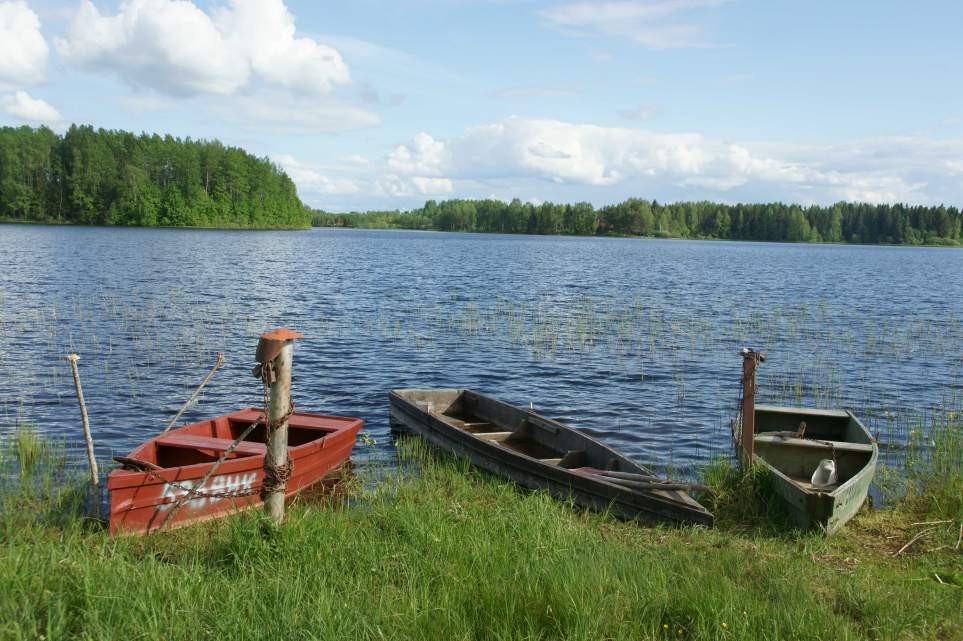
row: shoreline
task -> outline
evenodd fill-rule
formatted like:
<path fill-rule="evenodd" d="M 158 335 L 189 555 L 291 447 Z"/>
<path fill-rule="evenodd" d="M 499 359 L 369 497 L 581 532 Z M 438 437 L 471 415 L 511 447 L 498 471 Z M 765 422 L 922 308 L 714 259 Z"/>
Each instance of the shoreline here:
<path fill-rule="evenodd" d="M 553 238 L 599 238 L 680 241 L 754 243 L 763 244 L 830 246 L 927 248 L 956 249 L 963 248 L 963 243 L 950 244 L 866 243 L 769 240 L 699 237 L 659 236 L 640 236 L 625 234 L 542 234 L 465 230 L 416 229 L 397 227 L 365 227 L 309 225 L 302 227 L 204 226 L 161 226 L 80 224 L 72 222 L 12 220 L 0 219 L 0 225 L 8 225 L 116 229 L 151 229 L 217 231 L 305 231 L 313 229 L 424 232 L 444 234 L 478 234 L 504 236 Z"/>
<path fill-rule="evenodd" d="M 311 229 L 423 232 L 446 234 L 470 234 L 543 238 L 577 238 L 659 240 L 674 241 L 722 242 L 791 245 L 869 247 L 893 247 L 963 249 L 963 243 L 950 244 L 937 244 L 879 243 L 861 243 L 816 241 L 791 241 L 723 238 L 663 236 L 640 236 L 624 234 L 595 234 L 591 235 L 575 234 L 544 234 L 465 230 L 416 229 L 399 227 L 364 227 L 311 225 Z"/>
<path fill-rule="evenodd" d="M 29 221 L 0 219 L 0 225 L 30 225 L 56 227 L 115 229 L 156 229 L 179 230 L 226 231 L 305 231 L 313 228 L 309 225 L 302 227 L 283 227 L 223 226 L 166 226 L 118 225 L 96 224 L 86 224 L 57 221 Z"/>

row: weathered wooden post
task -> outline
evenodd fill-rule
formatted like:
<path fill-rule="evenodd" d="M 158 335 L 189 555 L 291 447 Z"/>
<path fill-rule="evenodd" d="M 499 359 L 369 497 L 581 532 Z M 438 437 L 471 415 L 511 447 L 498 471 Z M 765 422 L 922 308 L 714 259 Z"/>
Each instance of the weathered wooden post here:
<path fill-rule="evenodd" d="M 88 414 L 86 409 L 77 363 L 79 356 L 75 353 L 71 353 L 66 358 L 70 363 L 77 397 L 79 403 L 91 477 L 91 481 L 95 491 L 94 508 L 95 518 L 100 519 L 100 506 L 101 496 L 99 480 L 99 473 L 94 450 L 94 446 L 90 430 Z"/>
<path fill-rule="evenodd" d="M 748 467 L 752 464 L 754 445 L 754 418 L 756 386 L 756 368 L 758 363 L 766 361 L 764 354 L 744 347 L 741 353 L 743 357 L 741 418 L 741 428 L 740 441 L 743 467 Z"/>
<path fill-rule="evenodd" d="M 302 333 L 283 328 L 278 328 L 261 336 L 257 347 L 256 358 L 258 364 L 254 369 L 254 375 L 262 380 L 269 389 L 269 400 L 266 419 L 266 437 L 267 445 L 261 495 L 266 511 L 275 523 L 280 524 L 284 517 L 284 502 L 287 483 L 292 471 L 288 456 L 288 419 L 293 410 L 291 398 L 291 385 L 294 339 L 303 337 Z"/>

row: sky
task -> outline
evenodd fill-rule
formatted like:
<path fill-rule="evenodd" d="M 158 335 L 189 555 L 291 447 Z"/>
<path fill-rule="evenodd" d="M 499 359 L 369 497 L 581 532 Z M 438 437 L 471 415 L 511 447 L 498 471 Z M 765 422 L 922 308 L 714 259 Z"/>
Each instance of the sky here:
<path fill-rule="evenodd" d="M 47 125 L 62 133 L 71 123 L 223 141 L 272 160 L 292 177 L 305 204 L 331 211 L 413 208 L 429 199 L 468 198 L 608 204 L 629 198 L 818 204 L 846 201 L 963 205 L 963 4 L 957 1 L 625 0 L 597 2 L 502 0 L 413 0 L 330 2 L 267 0 L 0 1 L 0 125 Z"/>

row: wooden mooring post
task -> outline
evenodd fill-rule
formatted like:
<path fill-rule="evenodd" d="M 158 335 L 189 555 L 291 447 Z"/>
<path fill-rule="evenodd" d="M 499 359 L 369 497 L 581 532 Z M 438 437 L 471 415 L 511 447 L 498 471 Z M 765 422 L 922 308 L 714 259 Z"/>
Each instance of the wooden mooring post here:
<path fill-rule="evenodd" d="M 765 361 L 765 354 L 744 347 L 741 353 L 743 358 L 741 417 L 741 431 L 739 440 L 741 447 L 741 459 L 743 467 L 749 467 L 752 463 L 754 448 L 754 420 L 756 387 L 756 370 L 758 363 Z"/>
<path fill-rule="evenodd" d="M 303 337 L 302 333 L 283 328 L 278 328 L 261 336 L 258 344 L 256 358 L 258 362 L 253 373 L 269 387 L 269 398 L 266 421 L 267 448 L 264 465 L 264 476 L 261 495 L 267 513 L 277 525 L 284 519 L 286 486 L 292 470 L 288 457 L 288 419 L 293 410 L 291 391 L 294 340 Z"/>
<path fill-rule="evenodd" d="M 77 363 L 79 356 L 75 353 L 71 353 L 66 358 L 70 362 L 75 388 L 80 410 L 92 484 L 94 488 L 94 508 L 95 518 L 100 519 L 100 506 L 101 496 L 99 480 L 99 473 L 95 455 L 94 446 L 91 434 L 88 415 L 85 404 Z"/>

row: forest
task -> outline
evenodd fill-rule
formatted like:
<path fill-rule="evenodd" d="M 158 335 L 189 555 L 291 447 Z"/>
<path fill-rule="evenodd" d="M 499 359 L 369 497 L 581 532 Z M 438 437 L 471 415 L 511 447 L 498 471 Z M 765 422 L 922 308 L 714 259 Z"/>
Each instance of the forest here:
<path fill-rule="evenodd" d="M 429 200 L 422 208 L 409 211 L 376 211 L 342 214 L 313 211 L 312 223 L 316 226 L 330 226 L 534 234 L 613 235 L 671 238 L 751 240 L 756 241 L 955 245 L 961 244 L 961 211 L 955 207 L 893 204 L 839 203 L 829 206 L 807 206 L 779 203 L 729 205 L 705 201 L 661 204 L 654 200 L 631 198 L 621 203 L 595 208 L 591 203 L 559 204 L 548 202 L 536 205 L 515 199 L 509 203 L 497 200 Z"/>
<path fill-rule="evenodd" d="M 298 198 L 293 181 L 272 162 L 218 142 L 99 129 L 73 125 L 62 136 L 45 127 L 0 127 L 0 221 L 61 223 L 103 225 L 229 227 L 245 228 L 308 227 L 311 215 Z"/>

